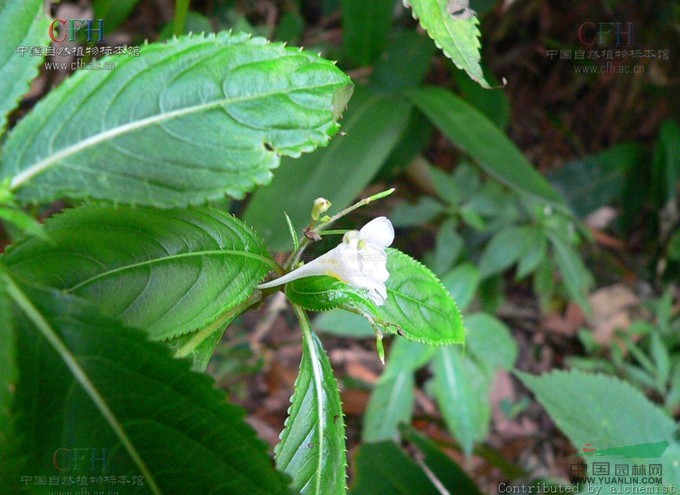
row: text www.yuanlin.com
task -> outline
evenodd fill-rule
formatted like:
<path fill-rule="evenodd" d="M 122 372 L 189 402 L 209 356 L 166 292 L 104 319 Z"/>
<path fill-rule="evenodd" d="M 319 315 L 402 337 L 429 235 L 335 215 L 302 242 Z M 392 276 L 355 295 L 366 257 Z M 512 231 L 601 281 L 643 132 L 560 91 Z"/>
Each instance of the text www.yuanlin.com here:
<path fill-rule="evenodd" d="M 46 70 L 64 70 L 68 71 L 83 70 L 113 70 L 116 66 L 116 62 L 111 61 L 101 62 L 96 60 L 86 63 L 81 61 L 63 62 L 45 62 L 44 65 Z"/>
<path fill-rule="evenodd" d="M 645 70 L 645 66 L 640 64 L 638 65 L 617 65 L 609 62 L 602 65 L 575 65 L 574 68 L 575 73 L 580 74 L 644 74 Z"/>

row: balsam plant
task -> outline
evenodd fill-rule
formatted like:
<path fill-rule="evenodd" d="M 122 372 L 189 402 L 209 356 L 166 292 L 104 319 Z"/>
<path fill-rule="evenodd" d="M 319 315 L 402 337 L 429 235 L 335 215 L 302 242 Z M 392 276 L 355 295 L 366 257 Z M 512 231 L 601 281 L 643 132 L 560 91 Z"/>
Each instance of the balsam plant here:
<path fill-rule="evenodd" d="M 205 204 L 228 196 L 238 199 L 270 179 L 282 156 L 294 158 L 326 144 L 339 130 L 338 122 L 354 89 L 350 78 L 329 61 L 300 49 L 241 34 L 224 32 L 213 35 L 191 35 L 141 47 L 139 56 L 113 56 L 114 71 L 79 71 L 47 95 L 4 136 L 0 169 L 0 210 L 2 217 L 27 234 L 6 248 L 0 259 L 0 483 L 12 491 L 48 491 L 41 479 L 72 480 L 80 476 L 98 475 L 130 492 L 173 493 L 342 493 L 346 492 L 344 423 L 338 388 L 328 359 L 306 312 L 340 308 L 362 315 L 375 327 L 380 357 L 383 332 L 432 345 L 463 344 L 464 332 L 457 306 L 434 273 L 405 254 L 391 247 L 390 222 L 377 218 L 360 231 L 344 232 L 342 257 L 328 254 L 299 268 L 300 255 L 313 240 L 338 233 L 327 228 L 350 211 L 391 192 L 369 197 L 331 217 L 322 215 L 330 205 L 322 199 L 314 205 L 310 223 L 298 241 L 293 227 L 294 249 L 286 265 L 280 267 L 254 229 L 229 213 Z M 304 350 L 288 419 L 276 450 L 276 470 L 238 407 L 229 404 L 203 372 L 228 323 L 278 289 L 263 280 L 271 271 L 280 277 L 300 324 Z M 47 44 L 48 23 L 40 0 L 4 3 L 0 19 L 11 28 L 6 45 Z M 35 59 L 20 56 L 3 49 L 1 105 L 4 131 L 7 117 L 35 75 Z M 434 27 L 452 22 L 476 38 L 474 20 L 444 17 L 445 3 L 418 1 L 413 6 L 423 22 L 434 15 Z M 71 207 L 39 224 L 21 208 L 66 199 Z M 59 455 L 84 449 L 97 450 L 96 463 L 63 463 Z M 477 44 L 461 55 L 448 53 L 474 76 L 479 58 Z M 323 260 L 341 264 L 330 270 Z"/>

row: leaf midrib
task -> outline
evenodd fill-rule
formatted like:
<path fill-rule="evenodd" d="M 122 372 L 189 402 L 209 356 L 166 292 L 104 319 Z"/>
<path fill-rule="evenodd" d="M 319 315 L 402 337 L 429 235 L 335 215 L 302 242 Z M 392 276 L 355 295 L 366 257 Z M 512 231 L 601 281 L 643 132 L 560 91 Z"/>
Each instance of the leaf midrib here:
<path fill-rule="evenodd" d="M 313 89 L 319 89 L 341 85 L 341 81 L 327 84 L 288 88 L 284 90 L 273 91 L 236 98 L 223 98 L 207 103 L 196 105 L 158 114 L 112 128 L 89 137 L 75 144 L 62 149 L 35 163 L 13 177 L 10 183 L 10 190 L 14 191 L 34 177 L 45 171 L 62 160 L 79 153 L 91 147 L 143 128 L 195 113 L 220 107 L 224 108 L 232 104 L 252 101 L 272 96 Z"/>
<path fill-rule="evenodd" d="M 309 352 L 312 370 L 312 376 L 314 383 L 314 388 L 316 399 L 318 422 L 316 432 L 318 446 L 318 450 L 316 474 L 315 493 L 320 494 L 322 483 L 321 477 L 323 470 L 323 453 L 325 449 L 324 435 L 325 425 L 323 393 L 323 371 L 321 368 L 321 359 L 317 352 L 316 346 L 311 330 L 305 337 L 305 344 Z"/>
<path fill-rule="evenodd" d="M 122 424 L 109 406 L 106 400 L 99 392 L 85 371 L 80 365 L 76 357 L 59 337 L 58 333 L 34 305 L 26 295 L 14 282 L 9 276 L 5 276 L 8 292 L 13 300 L 31 322 L 35 325 L 72 373 L 75 379 L 94 403 L 117 436 L 133 461 L 144 475 L 149 487 L 154 494 L 160 494 L 161 492 L 156 482 L 155 478 L 137 450 Z"/>
<path fill-rule="evenodd" d="M 257 260 L 277 271 L 276 263 L 261 255 L 244 251 L 234 250 L 206 250 L 204 251 L 198 251 L 187 253 L 182 253 L 143 261 L 107 270 L 87 279 L 86 279 L 71 287 L 65 289 L 65 293 L 71 293 L 96 281 L 115 274 L 145 266 L 150 266 L 156 264 L 186 258 L 199 257 L 218 255 L 231 255 L 240 256 Z"/>

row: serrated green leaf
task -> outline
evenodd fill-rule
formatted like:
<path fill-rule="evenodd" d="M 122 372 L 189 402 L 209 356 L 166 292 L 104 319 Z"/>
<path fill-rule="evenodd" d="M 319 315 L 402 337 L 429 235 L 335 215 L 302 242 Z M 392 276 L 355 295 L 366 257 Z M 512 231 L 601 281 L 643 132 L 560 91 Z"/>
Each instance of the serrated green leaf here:
<path fill-rule="evenodd" d="M 436 488 L 423 469 L 419 466 L 391 440 L 373 443 L 367 443 L 360 446 L 355 459 L 355 481 L 349 495 L 441 495 L 441 491 Z"/>
<path fill-rule="evenodd" d="M 470 455 L 475 444 L 486 437 L 491 416 L 491 410 L 489 398 L 490 383 L 487 376 L 472 360 L 463 357 L 460 349 L 452 347 L 442 347 L 437 350 L 432 365 L 433 375 L 432 390 L 437 401 L 446 425 L 459 442 L 466 455 Z"/>
<path fill-rule="evenodd" d="M 315 276 L 302 278 L 288 283 L 285 290 L 286 296 L 294 303 L 309 311 L 325 311 L 341 307 L 368 307 L 372 313 L 376 313 L 375 305 L 367 299 L 365 290 L 355 289 L 335 278 L 326 276 Z"/>
<path fill-rule="evenodd" d="M 486 172 L 514 189 L 564 209 L 564 200 L 534 168 L 513 142 L 494 124 L 480 112 L 446 89 L 431 87 L 424 87 L 409 91 L 407 95 L 433 122 L 442 132 L 449 139 L 472 157 Z"/>
<path fill-rule="evenodd" d="M 388 98 L 363 87 L 357 87 L 343 123 L 343 130 L 346 134 L 335 139 L 328 147 L 313 154 L 304 156 L 297 160 L 284 160 L 281 169 L 271 184 L 256 191 L 248 204 L 243 220 L 265 238 L 268 246 L 275 251 L 289 251 L 288 229 L 284 222 L 272 221 L 272 215 L 278 219 L 281 211 L 286 211 L 298 232 L 309 223 L 309 213 L 314 200 L 320 196 L 330 200 L 337 212 L 349 206 L 374 177 L 399 140 L 408 121 L 412 106 L 402 98 Z"/>
<path fill-rule="evenodd" d="M 387 35 L 391 24 L 395 0 L 373 0 L 369 3 L 362 0 L 342 0 L 342 18 L 344 51 L 351 60 L 360 65 L 371 65 L 380 55 L 385 47 Z"/>
<path fill-rule="evenodd" d="M 467 16 L 454 16 L 448 10 L 449 0 L 404 0 L 404 4 L 411 7 L 414 18 L 418 19 L 421 25 L 428 33 L 438 47 L 453 61 L 456 66 L 467 73 L 469 77 L 485 88 L 491 88 L 484 78 L 480 63 L 481 58 L 480 53 L 481 45 L 479 39 L 480 33 L 478 27 L 479 22 L 474 15 Z"/>
<path fill-rule="evenodd" d="M 4 133 L 8 113 L 16 107 L 21 97 L 28 92 L 30 81 L 38 75 L 38 64 L 44 60 L 43 56 L 37 57 L 30 55 L 30 50 L 32 46 L 42 47 L 47 46 L 49 40 L 48 35 L 48 19 L 43 9 L 44 2 L 40 0 L 26 0 L 22 1 L 5 1 L 0 8 L 0 31 L 4 37 L 0 47 L 0 136 Z M 22 55 L 16 51 L 26 47 L 27 52 Z"/>
<path fill-rule="evenodd" d="M 352 288 L 335 278 L 324 276 L 302 278 L 287 284 L 286 293 L 294 302 L 312 310 L 319 311 L 341 307 L 347 309 L 359 308 L 370 315 L 374 315 L 378 324 L 388 325 L 384 329 L 391 333 L 398 332 L 409 340 L 435 345 L 444 345 L 464 343 L 465 335 L 460 314 L 453 299 L 435 275 L 425 266 L 396 249 L 387 249 L 387 270 L 391 274 L 385 285 L 388 296 L 383 306 L 376 306 L 366 295 L 366 291 Z"/>
<path fill-rule="evenodd" d="M 179 493 L 288 494 L 286 480 L 274 470 L 264 444 L 256 438 L 254 430 L 243 421 L 243 410 L 226 402 L 224 395 L 214 388 L 209 378 L 190 372 L 187 361 L 172 359 L 164 345 L 147 341 L 143 332 L 127 328 L 98 312 L 86 301 L 51 290 L 36 289 L 10 282 L 9 293 L 17 310 L 16 357 L 20 373 L 16 392 L 17 438 L 20 443 L 15 456 L 24 462 L 24 473 L 59 475 L 54 463 L 59 449 L 89 449 L 88 454 L 97 458 L 95 464 L 87 462 L 69 470 L 69 475 L 141 476 L 141 485 L 128 485 L 126 493 Z M 12 490 L 21 481 L 17 478 L 2 487 Z"/>
<path fill-rule="evenodd" d="M 556 371 L 537 376 L 517 372 L 522 381 L 534 394 L 560 428 L 578 448 L 589 442 L 599 449 L 605 449 L 661 440 L 673 440 L 676 427 L 671 419 L 629 384 L 619 379 L 599 374 L 590 374 L 577 371 Z M 623 407 L 611 407 L 619 404 Z"/>
<path fill-rule="evenodd" d="M 462 319 L 455 302 L 436 276 L 422 264 L 396 249 L 388 249 L 387 269 L 391 275 L 386 284 L 388 296 L 383 306 L 379 306 L 377 314 L 379 319 L 399 326 L 402 335 L 410 340 L 435 345 L 459 344 L 464 342 L 465 336 Z"/>
<path fill-rule="evenodd" d="M 664 484 L 675 485 L 680 478 L 680 451 L 675 439 L 677 424 L 628 383 L 619 379 L 599 374 L 590 374 L 578 371 L 556 371 L 538 376 L 534 376 L 524 373 L 516 373 L 522 381 L 535 395 L 537 399 L 548 412 L 557 425 L 568 437 L 574 446 L 580 450 L 586 443 L 598 450 L 615 449 L 664 441 L 669 442 L 669 446 L 661 458 Z M 634 458 L 626 458 L 615 461 L 628 463 L 634 462 Z M 594 460 L 614 460 L 603 455 Z M 640 486 L 637 482 L 626 486 Z M 646 463 L 652 459 L 645 459 Z"/>
<path fill-rule="evenodd" d="M 12 274 L 25 280 L 62 290 L 91 300 L 108 315 L 121 318 L 126 324 L 146 330 L 152 339 L 165 339 L 201 329 L 245 301 L 275 264 L 260 241 L 251 230 L 231 215 L 211 208 L 184 210 L 168 210 L 90 205 L 68 211 L 47 221 L 44 226 L 51 242 L 32 238 L 11 247 L 3 258 Z"/>
<path fill-rule="evenodd" d="M 227 195 L 239 198 L 259 184 L 268 182 L 282 155 L 296 157 L 326 143 L 339 129 L 337 122 L 352 92 L 352 83 L 333 63 L 297 49 L 240 34 L 222 33 L 215 35 L 186 36 L 166 43 L 143 46 L 139 57 L 127 56 L 107 59 L 116 63 L 114 71 L 79 71 L 48 95 L 16 127 L 7 139 L 0 178 L 11 178 L 11 187 L 20 202 L 50 201 L 65 196 L 76 198 L 90 197 L 122 203 L 169 207 L 203 203 Z"/>
<path fill-rule="evenodd" d="M 443 487 L 447 489 L 449 494 L 482 495 L 481 491 L 474 482 L 463 469 L 446 454 L 441 450 L 437 446 L 433 441 L 421 434 L 411 427 L 402 428 L 402 437 L 413 444 L 422 453 L 424 457 L 423 461 L 432 473 L 441 483 Z"/>
<path fill-rule="evenodd" d="M 298 376 L 285 429 L 281 435 L 281 440 L 275 449 L 277 468 L 293 477 L 292 488 L 302 495 L 338 495 L 346 493 L 345 427 L 337 383 L 327 356 L 319 340 L 311 329 L 306 315 L 296 307 L 296 312 L 301 320 L 304 348 Z"/>

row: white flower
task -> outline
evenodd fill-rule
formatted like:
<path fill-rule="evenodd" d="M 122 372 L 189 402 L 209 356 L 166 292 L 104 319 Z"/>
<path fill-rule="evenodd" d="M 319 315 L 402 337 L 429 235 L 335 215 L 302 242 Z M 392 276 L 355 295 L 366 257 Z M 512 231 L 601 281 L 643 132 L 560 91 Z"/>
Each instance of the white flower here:
<path fill-rule="evenodd" d="M 383 304 L 387 296 L 387 292 L 385 284 L 389 276 L 386 266 L 387 258 L 385 250 L 394 241 L 394 230 L 390 221 L 385 217 L 378 217 L 367 224 L 360 230 L 347 232 L 343 238 L 343 242 L 330 251 L 309 263 L 275 280 L 258 286 L 261 289 L 277 286 L 303 277 L 325 275 L 334 277 L 353 287 L 368 290 L 368 297 L 379 306 Z"/>

